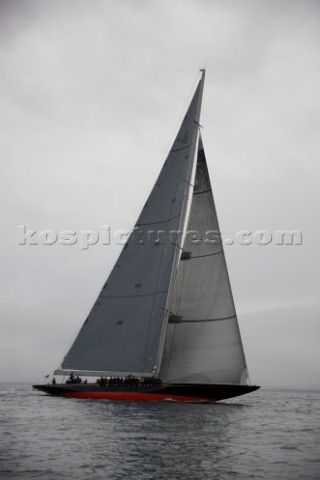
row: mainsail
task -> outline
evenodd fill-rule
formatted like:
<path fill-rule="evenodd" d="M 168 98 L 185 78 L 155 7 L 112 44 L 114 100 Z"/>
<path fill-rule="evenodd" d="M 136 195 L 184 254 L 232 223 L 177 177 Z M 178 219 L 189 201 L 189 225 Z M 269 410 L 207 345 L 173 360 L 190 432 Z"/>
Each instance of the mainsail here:
<path fill-rule="evenodd" d="M 168 306 L 180 254 L 179 235 L 185 221 L 187 202 L 198 136 L 200 112 L 204 79 L 204 70 L 180 129 L 153 189 L 129 238 L 98 298 L 83 325 L 70 350 L 62 362 L 62 369 L 54 373 L 61 373 L 72 370 L 88 375 L 107 374 L 119 374 L 150 375 L 159 370 L 165 330 L 169 313 Z"/>
<path fill-rule="evenodd" d="M 209 384 L 230 383 L 238 384 L 247 382 L 248 375 L 225 259 L 208 171 L 202 142 L 200 137 L 198 150 L 195 182 L 188 225 L 170 306 L 170 314 L 167 328 L 161 370 L 163 381 L 170 383 L 205 383 Z"/>

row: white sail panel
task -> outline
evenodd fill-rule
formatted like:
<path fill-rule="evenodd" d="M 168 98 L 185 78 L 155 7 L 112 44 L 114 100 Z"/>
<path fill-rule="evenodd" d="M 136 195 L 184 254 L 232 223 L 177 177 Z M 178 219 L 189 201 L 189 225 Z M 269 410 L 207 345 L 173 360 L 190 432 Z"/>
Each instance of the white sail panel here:
<path fill-rule="evenodd" d="M 247 370 L 233 299 L 222 245 L 219 233 L 219 227 L 202 143 L 200 138 L 194 190 L 187 231 L 170 306 L 170 313 L 167 329 L 161 368 L 162 377 L 165 382 L 188 383 L 245 383 L 247 379 Z"/>
<path fill-rule="evenodd" d="M 62 363 L 63 370 L 86 371 L 136 372 L 146 374 L 153 372 L 158 355 L 159 345 L 167 312 L 166 307 L 169 288 L 178 248 L 177 235 L 183 220 L 196 145 L 203 86 L 204 74 L 199 83 L 176 139 L 158 178 L 132 233 L 87 319 L 84 323 L 74 343 Z"/>
<path fill-rule="evenodd" d="M 166 348 L 165 355 L 170 357 L 169 369 L 167 371 L 164 364 L 162 371 L 163 382 L 171 383 L 189 383 L 222 384 L 229 383 L 238 384 L 242 382 L 241 378 L 243 375 L 245 367 L 235 323 L 236 318 L 221 321 L 209 322 L 194 321 L 194 322 L 169 323 L 168 326 L 165 348 Z M 199 353 L 201 347 L 201 355 Z"/>
<path fill-rule="evenodd" d="M 230 284 L 226 267 L 225 259 L 223 254 L 214 254 L 209 256 L 191 257 L 189 260 L 181 261 L 176 281 L 175 290 L 176 295 L 173 296 L 170 307 L 170 312 L 176 312 L 186 320 L 191 319 L 206 320 L 210 319 L 215 320 L 235 316 L 235 309 L 232 301 Z"/>

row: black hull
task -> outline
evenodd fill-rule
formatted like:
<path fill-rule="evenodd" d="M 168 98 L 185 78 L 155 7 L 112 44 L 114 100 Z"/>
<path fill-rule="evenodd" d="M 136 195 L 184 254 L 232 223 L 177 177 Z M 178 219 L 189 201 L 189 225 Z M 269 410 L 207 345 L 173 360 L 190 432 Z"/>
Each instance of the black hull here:
<path fill-rule="evenodd" d="M 210 403 L 246 394 L 256 390 L 261 387 L 257 386 L 218 384 L 214 385 L 200 384 L 162 384 L 161 386 L 147 387 L 110 387 L 106 386 L 102 387 L 96 384 L 58 384 L 54 385 L 49 384 L 45 385 L 32 385 L 36 389 L 51 395 L 71 398 L 103 400 L 116 400 L 145 401 L 166 401 L 193 402 Z"/>

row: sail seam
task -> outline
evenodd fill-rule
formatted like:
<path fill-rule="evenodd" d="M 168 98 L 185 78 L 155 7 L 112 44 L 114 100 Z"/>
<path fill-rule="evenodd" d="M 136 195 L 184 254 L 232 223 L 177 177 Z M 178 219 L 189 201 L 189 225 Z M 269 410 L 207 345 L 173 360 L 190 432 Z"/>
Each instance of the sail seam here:
<path fill-rule="evenodd" d="M 208 322 L 212 322 L 225 320 L 229 319 L 236 318 L 236 314 L 234 314 L 234 315 L 226 317 L 222 317 L 214 319 L 197 319 L 199 320 L 191 319 L 184 319 L 178 320 L 174 318 L 174 319 L 169 321 L 169 323 L 193 323 Z"/>
<path fill-rule="evenodd" d="M 136 226 L 151 225 L 156 225 L 161 223 L 165 223 L 175 219 L 176 218 L 180 217 L 180 214 L 179 214 L 175 216 L 165 220 L 155 222 L 141 223 L 137 223 Z"/>
<path fill-rule="evenodd" d="M 209 254 L 204 255 L 192 256 L 188 257 L 190 258 L 184 259 L 187 260 L 199 258 L 208 257 L 208 256 L 212 256 L 223 253 L 223 250 L 221 250 L 221 251 Z"/>
<path fill-rule="evenodd" d="M 191 145 L 191 143 L 187 144 L 189 145 L 176 149 L 173 149 L 169 152 L 173 153 L 176 152 L 189 148 Z"/>
<path fill-rule="evenodd" d="M 160 294 L 167 293 L 167 290 L 164 290 L 160 291 L 156 291 L 151 293 L 135 295 L 105 295 L 101 294 L 100 296 L 104 298 L 130 298 L 143 297 L 152 296 Z"/>
<path fill-rule="evenodd" d="M 211 188 L 203 191 L 197 192 L 196 193 L 194 190 L 193 195 L 205 194 L 204 193 L 212 192 L 212 189 Z"/>

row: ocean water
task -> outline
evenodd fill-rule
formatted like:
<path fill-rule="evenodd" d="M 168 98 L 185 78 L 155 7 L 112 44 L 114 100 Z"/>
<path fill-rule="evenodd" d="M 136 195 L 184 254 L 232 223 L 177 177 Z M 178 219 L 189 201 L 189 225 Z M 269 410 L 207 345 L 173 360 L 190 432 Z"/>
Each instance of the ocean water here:
<path fill-rule="evenodd" d="M 1 408 L 0 431 L 0 476 L 1 480 L 14 479 L 69 479 L 86 480 L 105 479 L 166 480 L 175 479 L 188 480 L 217 479 L 221 480 L 244 479 L 289 480 L 320 479 L 320 394 L 308 392 L 282 392 L 261 390 L 242 397 L 210 405 L 194 404 L 96 401 L 69 399 L 48 396 L 32 390 L 31 385 L 1 385 L 0 398 Z"/>

